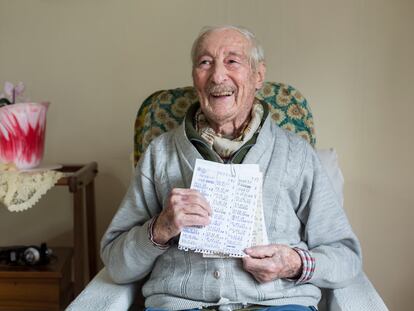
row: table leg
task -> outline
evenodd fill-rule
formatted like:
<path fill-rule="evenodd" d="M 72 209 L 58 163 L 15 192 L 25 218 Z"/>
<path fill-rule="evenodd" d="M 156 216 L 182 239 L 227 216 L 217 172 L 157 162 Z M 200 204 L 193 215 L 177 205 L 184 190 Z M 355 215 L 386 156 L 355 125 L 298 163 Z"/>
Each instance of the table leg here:
<path fill-rule="evenodd" d="M 84 191 L 82 187 L 73 193 L 74 199 L 73 203 L 74 213 L 74 291 L 76 296 L 81 292 L 84 287 L 85 282 L 84 277 L 84 264 L 83 260 L 84 256 L 84 237 Z"/>
<path fill-rule="evenodd" d="M 96 237 L 96 227 L 95 204 L 95 198 L 94 181 L 91 181 L 86 187 L 86 207 L 87 229 L 88 252 L 89 274 L 89 279 L 91 279 L 96 275 L 97 271 L 97 262 L 96 258 L 97 254 Z"/>

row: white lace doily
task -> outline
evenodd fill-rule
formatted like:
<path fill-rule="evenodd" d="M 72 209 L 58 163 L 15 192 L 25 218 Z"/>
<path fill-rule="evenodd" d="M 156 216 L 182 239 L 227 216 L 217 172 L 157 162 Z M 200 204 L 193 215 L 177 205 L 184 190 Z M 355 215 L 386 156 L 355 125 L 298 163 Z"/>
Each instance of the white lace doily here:
<path fill-rule="evenodd" d="M 61 172 L 50 170 L 44 170 L 28 171 L 24 172 L 11 170 L 0 170 L 0 203 L 6 206 L 9 211 L 23 211 L 31 207 L 38 202 L 38 201 L 48 190 L 52 188 L 59 179 L 65 175 Z"/>

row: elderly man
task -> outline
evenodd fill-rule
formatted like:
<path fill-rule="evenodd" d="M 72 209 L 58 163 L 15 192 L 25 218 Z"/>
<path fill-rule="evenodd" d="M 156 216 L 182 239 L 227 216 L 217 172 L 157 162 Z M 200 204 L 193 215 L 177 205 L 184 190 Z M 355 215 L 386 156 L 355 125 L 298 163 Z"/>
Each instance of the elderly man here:
<path fill-rule="evenodd" d="M 193 80 L 200 102 L 190 108 L 182 125 L 177 129 L 163 134 L 150 144 L 137 166 L 135 175 L 120 208 L 102 240 L 102 258 L 113 280 L 120 283 L 134 282 L 150 275 L 143 288 L 148 310 L 180 310 L 205 308 L 211 310 L 315 310 L 321 296 L 320 288 L 335 288 L 347 285 L 361 270 L 360 247 L 328 179 L 313 149 L 302 139 L 278 127 L 268 116 L 268 106 L 255 98 L 256 91 L 261 88 L 265 75 L 264 53 L 252 33 L 240 27 L 227 26 L 204 29 L 195 41 L 192 50 Z M 212 213 L 209 203 L 199 192 L 189 189 L 196 159 L 203 159 L 224 163 L 257 163 L 263 173 L 263 206 L 270 245 L 252 247 L 245 250 L 246 256 L 242 258 L 207 258 L 198 253 L 177 249 L 177 238 L 184 227 L 209 225 Z"/>

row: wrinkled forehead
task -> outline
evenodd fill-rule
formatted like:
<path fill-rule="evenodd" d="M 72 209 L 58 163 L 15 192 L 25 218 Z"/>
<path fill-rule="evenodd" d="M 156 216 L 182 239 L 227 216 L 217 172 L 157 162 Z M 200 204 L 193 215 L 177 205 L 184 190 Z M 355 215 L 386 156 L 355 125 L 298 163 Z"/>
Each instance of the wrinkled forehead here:
<path fill-rule="evenodd" d="M 230 29 L 226 29 L 222 30 L 215 30 L 204 35 L 201 39 L 198 45 L 196 56 L 198 58 L 204 55 L 216 56 L 223 55 L 236 55 L 242 57 L 247 57 L 251 48 L 251 42 L 242 34 L 236 30 Z"/>

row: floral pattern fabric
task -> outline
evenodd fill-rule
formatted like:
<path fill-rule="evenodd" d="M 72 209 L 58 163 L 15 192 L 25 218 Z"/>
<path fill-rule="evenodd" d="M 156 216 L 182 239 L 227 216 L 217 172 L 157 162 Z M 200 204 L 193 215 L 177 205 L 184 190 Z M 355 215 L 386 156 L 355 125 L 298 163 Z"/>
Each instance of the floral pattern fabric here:
<path fill-rule="evenodd" d="M 141 106 L 138 112 L 135 124 L 134 147 L 134 162 L 137 163 L 141 155 L 152 140 L 163 133 L 176 128 L 184 119 L 187 109 L 194 103 L 198 101 L 198 97 L 193 87 L 183 87 L 174 89 L 155 92 L 146 99 Z M 306 100 L 298 90 L 287 84 L 271 82 L 266 82 L 263 87 L 257 92 L 256 97 L 269 105 L 269 113 L 271 117 L 279 126 L 297 134 L 314 146 L 316 142 L 313 118 L 310 108 Z"/>

